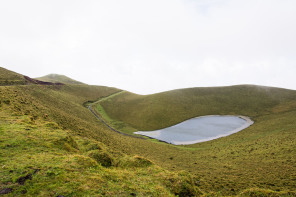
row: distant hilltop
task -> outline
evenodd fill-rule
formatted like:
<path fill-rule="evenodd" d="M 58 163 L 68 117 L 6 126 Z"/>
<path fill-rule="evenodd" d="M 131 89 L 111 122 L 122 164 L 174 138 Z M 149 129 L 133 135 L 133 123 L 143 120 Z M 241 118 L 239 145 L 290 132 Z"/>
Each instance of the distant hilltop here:
<path fill-rule="evenodd" d="M 55 74 L 50 74 L 42 77 L 36 78 L 34 79 L 15 72 L 9 70 L 2 67 L 0 67 L 0 86 L 7 85 L 22 85 L 31 84 L 50 85 L 61 85 L 68 84 L 83 85 L 87 85 L 83 83 L 75 80 L 63 75 Z"/>
<path fill-rule="evenodd" d="M 63 83 L 59 82 L 48 82 L 30 78 L 31 77 L 25 76 L 20 74 L 6 69 L 2 67 L 0 67 L 0 86 L 17 85 L 26 85 L 30 84 L 49 85 L 64 85 Z"/>
<path fill-rule="evenodd" d="M 48 74 L 50 75 L 46 75 L 41 77 L 35 78 L 35 79 L 47 82 L 57 83 L 70 84 L 74 84 L 81 85 L 86 84 L 81 82 L 80 82 L 70 78 L 64 75 L 54 74 Z"/>

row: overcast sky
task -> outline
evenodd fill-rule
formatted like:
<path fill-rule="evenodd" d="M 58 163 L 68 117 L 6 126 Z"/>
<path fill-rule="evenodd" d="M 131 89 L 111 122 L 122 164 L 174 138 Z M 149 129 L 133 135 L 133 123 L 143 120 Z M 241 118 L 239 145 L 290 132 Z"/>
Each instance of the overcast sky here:
<path fill-rule="evenodd" d="M 63 74 L 80 81 L 94 85 L 102 85 L 116 87 L 142 94 L 146 94 L 179 88 L 247 84 L 263 85 L 296 89 L 296 0 L 290 0 L 115 0 L 0 0 L 0 66 L 34 78 L 52 73 Z"/>

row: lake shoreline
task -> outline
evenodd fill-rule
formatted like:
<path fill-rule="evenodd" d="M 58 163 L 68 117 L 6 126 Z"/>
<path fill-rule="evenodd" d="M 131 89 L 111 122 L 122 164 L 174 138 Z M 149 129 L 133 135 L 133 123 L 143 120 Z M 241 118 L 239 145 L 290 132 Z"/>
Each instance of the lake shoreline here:
<path fill-rule="evenodd" d="M 253 124 L 254 122 L 251 118 L 241 115 L 208 115 L 204 116 L 201 116 L 193 118 L 187 120 L 167 128 L 153 131 L 142 131 L 134 132 L 134 134 L 142 135 L 148 137 L 152 139 L 156 139 L 162 142 L 165 142 L 170 144 L 179 145 L 189 145 L 204 142 L 209 141 L 223 137 L 225 137 L 243 130 L 247 128 Z M 206 137 L 203 139 L 183 141 L 173 140 L 168 141 L 160 138 L 159 140 L 159 137 L 164 130 L 172 128 L 182 124 L 185 124 L 185 122 L 199 120 L 207 118 L 218 118 L 239 118 L 245 121 L 244 124 L 243 124 L 236 128 L 218 135 L 217 135 L 210 137 Z"/>

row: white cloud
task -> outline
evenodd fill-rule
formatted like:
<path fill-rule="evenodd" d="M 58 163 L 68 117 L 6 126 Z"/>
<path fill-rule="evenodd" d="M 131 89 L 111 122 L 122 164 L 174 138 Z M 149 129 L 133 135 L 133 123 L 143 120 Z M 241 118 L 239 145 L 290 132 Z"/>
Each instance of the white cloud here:
<path fill-rule="evenodd" d="M 34 77 L 52 73 L 61 73 L 90 84 L 113 86 L 144 94 L 178 88 L 201 86 L 213 86 L 251 83 L 265 85 L 277 86 L 296 89 L 296 81 L 291 73 L 295 73 L 296 31 L 296 14 L 294 10 L 296 4 L 295 0 L 251 0 L 247 1 L 239 0 L 153 0 L 149 1 L 129 0 L 123 1 L 117 0 L 103 1 L 87 0 L 40 1 L 34 0 L 23 1 L 19 0 L 0 1 L 0 65 L 9 69 Z"/>

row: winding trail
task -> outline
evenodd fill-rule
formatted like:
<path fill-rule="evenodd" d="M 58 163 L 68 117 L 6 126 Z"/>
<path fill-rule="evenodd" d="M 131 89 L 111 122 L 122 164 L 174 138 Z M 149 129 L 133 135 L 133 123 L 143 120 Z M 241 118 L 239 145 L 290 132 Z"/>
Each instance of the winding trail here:
<path fill-rule="evenodd" d="M 102 101 L 105 100 L 109 99 L 111 97 L 115 96 L 124 92 L 125 91 L 120 91 L 115 93 L 114 93 L 95 102 L 89 105 L 88 109 L 92 112 L 94 116 L 110 129 L 111 129 L 111 130 L 123 135 L 132 137 L 142 139 L 146 139 L 146 138 L 139 136 L 137 136 L 121 132 L 113 128 L 108 124 L 100 117 L 99 116 L 92 108 L 93 105 Z"/>

